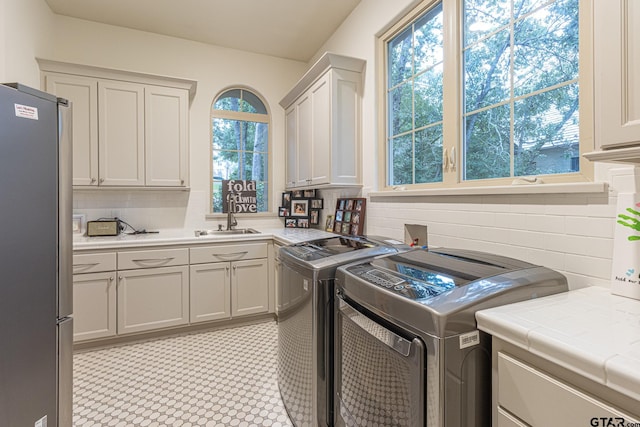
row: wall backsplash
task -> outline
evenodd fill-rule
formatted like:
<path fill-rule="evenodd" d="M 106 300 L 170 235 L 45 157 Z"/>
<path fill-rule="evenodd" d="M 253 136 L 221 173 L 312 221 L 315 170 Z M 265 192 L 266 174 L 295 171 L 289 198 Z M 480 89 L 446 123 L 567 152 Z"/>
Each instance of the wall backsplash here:
<path fill-rule="evenodd" d="M 481 196 L 460 196 L 417 198 L 402 197 L 402 201 L 382 202 L 375 199 L 368 201 L 368 233 L 382 235 L 402 240 L 404 235 L 404 224 L 424 224 L 428 226 L 428 237 L 430 246 L 443 246 L 478 250 L 509 256 L 557 270 L 566 275 L 572 289 L 592 285 L 610 287 L 610 280 L 617 193 L 623 191 L 640 178 L 636 168 L 623 168 L 609 170 L 609 194 L 572 194 Z"/>

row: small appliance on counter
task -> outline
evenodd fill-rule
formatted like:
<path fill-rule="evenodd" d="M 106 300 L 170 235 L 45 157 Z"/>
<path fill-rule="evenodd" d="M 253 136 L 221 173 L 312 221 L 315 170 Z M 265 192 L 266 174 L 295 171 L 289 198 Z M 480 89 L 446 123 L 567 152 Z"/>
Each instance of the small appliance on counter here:
<path fill-rule="evenodd" d="M 414 250 L 398 254 L 392 254 L 339 267 L 336 275 L 334 380 L 335 426 L 393 426 L 484 427 L 490 425 L 491 401 L 491 337 L 477 328 L 475 314 L 478 310 L 568 291 L 566 278 L 553 270 L 502 256 L 467 250 L 438 249 L 434 250 Z"/>
<path fill-rule="evenodd" d="M 121 221 L 116 218 L 112 219 L 104 219 L 92 221 L 87 222 L 87 236 L 91 237 L 102 236 L 117 236 L 124 230 L 124 226 Z"/>

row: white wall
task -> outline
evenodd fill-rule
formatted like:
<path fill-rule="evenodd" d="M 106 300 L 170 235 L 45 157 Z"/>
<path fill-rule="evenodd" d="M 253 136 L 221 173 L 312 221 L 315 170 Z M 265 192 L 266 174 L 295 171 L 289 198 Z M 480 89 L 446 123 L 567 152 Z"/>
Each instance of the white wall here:
<path fill-rule="evenodd" d="M 190 192 L 144 191 L 76 191 L 74 195 L 74 212 L 86 214 L 89 220 L 116 214 L 136 228 L 215 228 L 222 220 L 205 222 L 208 204 L 210 143 L 210 109 L 213 98 L 222 90 L 232 85 L 245 85 L 260 93 L 266 100 L 272 116 L 271 131 L 275 212 L 284 184 L 284 112 L 278 103 L 304 73 L 308 65 L 304 63 L 213 46 L 205 44 L 66 17 L 56 16 L 53 49 L 42 57 L 52 60 L 197 80 L 197 92 L 190 108 Z M 249 216 L 239 217 L 239 226 L 282 225 L 275 215 L 268 219 Z"/>
<path fill-rule="evenodd" d="M 565 274 L 573 288 L 591 284 L 609 287 L 616 199 L 617 192 L 630 188 L 635 179 L 629 166 L 616 169 L 598 164 L 596 168 L 596 181 L 606 181 L 611 184 L 609 193 L 580 195 L 482 196 L 466 197 L 455 196 L 432 198 L 389 198 L 368 200 L 366 234 L 383 235 L 404 240 L 404 224 L 424 224 L 428 226 L 430 245 L 470 248 L 511 256 L 559 270 Z M 359 6 L 318 52 L 315 57 L 326 51 L 363 58 L 367 61 L 363 102 L 363 152 L 364 184 L 363 195 L 376 188 L 378 171 L 377 154 L 375 72 L 375 37 L 395 22 L 395 18 L 417 1 L 362 0 Z"/>
<path fill-rule="evenodd" d="M 19 82 L 36 88 L 40 87 L 39 71 L 35 58 L 45 53 L 50 49 L 51 43 L 50 35 L 53 29 L 54 16 L 43 0 L 0 0 L 0 82 Z"/>

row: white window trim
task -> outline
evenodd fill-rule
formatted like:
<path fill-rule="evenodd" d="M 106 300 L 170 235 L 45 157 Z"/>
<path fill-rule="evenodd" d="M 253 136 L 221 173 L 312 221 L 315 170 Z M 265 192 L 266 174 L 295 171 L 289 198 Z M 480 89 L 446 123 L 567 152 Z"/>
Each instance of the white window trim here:
<path fill-rule="evenodd" d="M 480 180 L 462 181 L 460 172 L 462 145 L 461 140 L 461 60 L 460 53 L 462 25 L 460 0 L 443 0 L 444 50 L 444 65 L 443 88 L 444 93 L 443 150 L 451 154 L 451 148 L 455 148 L 455 171 L 443 171 L 443 181 L 439 183 L 409 184 L 400 186 L 387 184 L 389 162 L 387 155 L 387 99 L 386 94 L 387 60 L 386 44 L 409 24 L 436 4 L 438 0 L 424 0 L 376 38 L 376 64 L 378 108 L 377 115 L 378 155 L 378 191 L 369 193 L 373 196 L 393 197 L 407 195 L 432 196 L 475 194 L 529 194 L 533 193 L 606 192 L 607 184 L 593 182 L 595 166 L 582 155 L 594 150 L 594 86 L 593 63 L 593 0 L 580 0 L 579 33 L 581 48 L 579 58 L 580 111 L 580 172 L 555 175 L 540 175 L 541 183 L 529 185 L 520 185 L 514 182 L 536 177 L 514 177 Z"/>

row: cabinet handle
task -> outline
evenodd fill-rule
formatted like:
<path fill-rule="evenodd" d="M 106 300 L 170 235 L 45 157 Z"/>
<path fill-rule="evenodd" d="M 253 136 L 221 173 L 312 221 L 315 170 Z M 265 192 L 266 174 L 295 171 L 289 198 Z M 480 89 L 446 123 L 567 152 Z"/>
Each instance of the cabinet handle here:
<path fill-rule="evenodd" d="M 100 178 L 99 182 L 100 180 L 100 183 L 104 183 L 105 179 L 104 178 Z"/>
<path fill-rule="evenodd" d="M 74 273 L 78 271 L 79 270 L 86 270 L 98 265 L 100 264 L 98 263 L 85 263 L 81 264 L 73 264 L 73 271 Z"/>
<path fill-rule="evenodd" d="M 174 257 L 164 257 L 166 258 L 161 258 L 141 259 L 133 259 L 132 261 L 139 264 L 144 263 L 166 263 L 176 258 Z"/>
<path fill-rule="evenodd" d="M 91 184 L 94 184 L 96 182 L 96 178 L 94 177 L 92 177 L 90 181 Z"/>
<path fill-rule="evenodd" d="M 181 185 L 184 185 L 185 184 L 185 180 L 183 179 L 180 180 Z"/>
<path fill-rule="evenodd" d="M 240 251 L 242 252 L 237 252 L 225 254 L 212 254 L 212 256 L 221 258 L 226 257 L 233 257 L 242 256 L 248 254 L 249 251 Z"/>
<path fill-rule="evenodd" d="M 234 265 L 233 266 L 234 273 L 236 271 L 237 267 L 238 266 Z"/>

